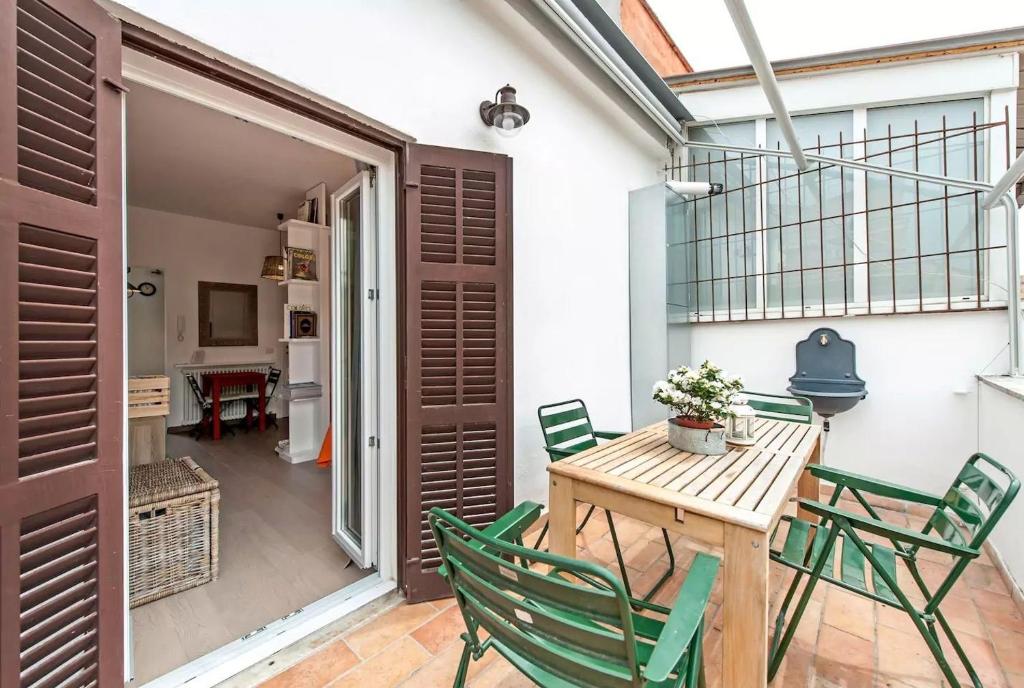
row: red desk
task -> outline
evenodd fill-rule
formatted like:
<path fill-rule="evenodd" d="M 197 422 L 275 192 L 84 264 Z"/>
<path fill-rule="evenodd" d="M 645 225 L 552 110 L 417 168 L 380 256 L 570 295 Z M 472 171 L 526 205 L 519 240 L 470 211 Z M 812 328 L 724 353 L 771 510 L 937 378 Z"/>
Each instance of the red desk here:
<path fill-rule="evenodd" d="M 265 430 L 266 424 L 266 375 L 261 372 L 253 371 L 214 372 L 203 375 L 203 383 L 204 393 L 210 396 L 212 400 L 212 436 L 215 441 L 221 439 L 221 398 L 222 390 L 229 387 L 244 387 L 254 385 L 258 388 L 258 427 L 261 432 Z M 247 423 L 251 423 L 251 407 L 247 407 Z"/>

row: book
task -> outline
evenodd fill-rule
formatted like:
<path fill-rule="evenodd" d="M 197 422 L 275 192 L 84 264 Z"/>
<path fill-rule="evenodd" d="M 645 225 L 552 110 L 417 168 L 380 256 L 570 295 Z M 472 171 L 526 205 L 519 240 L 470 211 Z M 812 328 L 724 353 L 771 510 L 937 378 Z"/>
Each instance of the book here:
<path fill-rule="evenodd" d="M 288 270 L 287 274 L 289 279 L 298 280 L 317 280 L 316 252 L 310 249 L 287 247 L 287 264 Z"/>

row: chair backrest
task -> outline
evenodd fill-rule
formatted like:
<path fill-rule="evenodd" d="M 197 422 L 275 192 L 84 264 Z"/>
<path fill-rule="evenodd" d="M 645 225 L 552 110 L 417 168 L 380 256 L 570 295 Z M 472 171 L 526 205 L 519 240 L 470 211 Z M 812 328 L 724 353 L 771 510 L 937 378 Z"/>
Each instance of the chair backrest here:
<path fill-rule="evenodd" d="M 282 373 L 281 369 L 270 367 L 266 380 L 266 391 L 265 395 L 267 399 L 271 398 L 276 390 L 278 384 Z"/>
<path fill-rule="evenodd" d="M 1018 493 L 1020 485 L 1019 480 L 1010 470 L 984 453 L 975 453 L 967 461 L 943 497 L 943 504 L 936 508 L 924 527 L 925 534 L 932 531 L 950 543 L 975 549 L 980 548 Z"/>
<path fill-rule="evenodd" d="M 542 406 L 538 408 L 538 417 L 543 434 L 546 449 L 560 449 L 574 453 L 596 446 L 597 443 L 585 404 L 582 400 L 575 399 Z M 549 452 L 549 457 L 553 462 L 563 457 Z"/>
<path fill-rule="evenodd" d="M 813 402 L 805 397 L 771 394 L 745 390 L 740 393 L 748 398 L 748 405 L 753 408 L 757 417 L 810 424 L 813 422 Z"/>
<path fill-rule="evenodd" d="M 194 396 L 197 402 L 201 406 L 207 406 L 207 401 L 197 380 L 193 373 L 186 373 L 185 377 Z"/>
<path fill-rule="evenodd" d="M 492 538 L 435 506 L 427 516 L 441 555 L 442 567 L 464 617 L 474 650 L 480 650 L 478 627 L 485 629 L 491 639 L 537 666 L 576 685 L 609 688 L 632 688 L 642 685 L 637 646 L 629 600 L 620 581 L 604 569 L 592 563 L 549 554 Z M 557 576 L 528 567 L 539 563 L 558 571 Z"/>

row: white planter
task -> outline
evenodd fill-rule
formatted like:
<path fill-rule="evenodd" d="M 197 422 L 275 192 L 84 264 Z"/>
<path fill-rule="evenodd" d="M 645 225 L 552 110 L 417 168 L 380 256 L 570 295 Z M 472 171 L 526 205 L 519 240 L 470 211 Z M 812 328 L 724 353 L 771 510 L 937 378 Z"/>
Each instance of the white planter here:
<path fill-rule="evenodd" d="M 725 438 L 725 427 L 717 423 L 712 429 L 688 428 L 675 423 L 673 419 L 668 419 L 668 441 L 671 446 L 686 452 L 708 455 L 719 455 L 727 453 Z"/>

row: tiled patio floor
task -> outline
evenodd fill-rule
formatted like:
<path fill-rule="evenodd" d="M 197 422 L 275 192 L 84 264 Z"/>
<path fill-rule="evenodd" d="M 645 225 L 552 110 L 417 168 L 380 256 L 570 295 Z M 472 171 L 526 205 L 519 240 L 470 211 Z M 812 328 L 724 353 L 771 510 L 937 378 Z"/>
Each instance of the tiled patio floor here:
<path fill-rule="evenodd" d="M 816 590 L 783 666 L 772 687 L 932 688 L 945 685 L 928 650 L 905 615 L 823 583 Z M 394 686 L 423 687 L 450 686 L 459 660 L 463 623 L 458 609 L 448 600 L 413 605 L 403 604 L 355 628 L 322 647 L 316 653 L 263 684 L 265 688 L 375 687 Z M 1015 605 L 997 570 L 985 556 L 972 564 L 943 607 L 987 688 L 1024 688 L 1024 616 Z M 631 543 L 624 552 L 634 586 L 642 591 L 659 576 L 665 564 L 659 529 L 618 516 L 615 520 L 621 543 Z M 493 650 L 471 667 L 469 686 L 476 688 L 532 686 Z M 705 639 L 708 688 L 722 688 L 720 595 L 718 591 L 712 600 Z M 615 559 L 605 520 L 597 513 L 579 538 L 580 556 L 610 565 Z M 922 573 L 930 585 L 946 573 L 945 556 L 921 563 Z M 886 510 L 881 515 L 892 523 L 920 527 L 924 520 L 914 515 Z M 655 600 L 670 604 L 686 572 L 680 571 Z M 783 572 L 772 564 L 773 599 L 781 599 Z M 683 541 L 676 544 L 677 560 L 685 567 L 694 556 Z M 861 510 L 852 503 L 840 502 L 847 510 Z M 916 589 L 909 581 L 904 590 Z"/>

